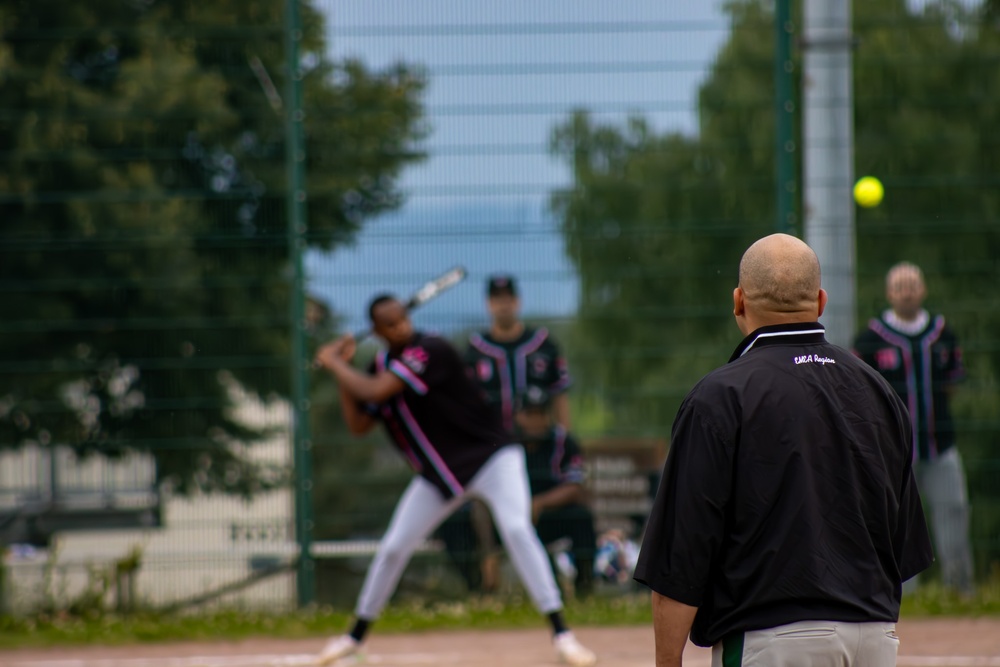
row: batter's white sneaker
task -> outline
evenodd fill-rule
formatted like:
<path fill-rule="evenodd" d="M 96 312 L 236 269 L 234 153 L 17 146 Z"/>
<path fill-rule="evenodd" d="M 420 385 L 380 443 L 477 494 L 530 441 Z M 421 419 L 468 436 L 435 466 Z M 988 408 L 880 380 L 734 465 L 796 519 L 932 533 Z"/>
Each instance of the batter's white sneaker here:
<path fill-rule="evenodd" d="M 554 637 L 554 645 L 559 658 L 564 663 L 574 667 L 589 667 L 595 664 L 597 660 L 596 654 L 581 644 L 570 631 L 560 633 Z"/>
<path fill-rule="evenodd" d="M 322 650 L 316 660 L 316 665 L 323 667 L 334 664 L 346 657 L 356 654 L 360 647 L 360 643 L 349 635 L 344 635 L 331 639 Z"/>

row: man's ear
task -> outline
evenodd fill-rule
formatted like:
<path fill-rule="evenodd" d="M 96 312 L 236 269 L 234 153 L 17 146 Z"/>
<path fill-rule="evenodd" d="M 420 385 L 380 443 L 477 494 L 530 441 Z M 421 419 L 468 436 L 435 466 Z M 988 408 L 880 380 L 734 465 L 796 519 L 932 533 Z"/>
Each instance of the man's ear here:
<path fill-rule="evenodd" d="M 733 311 L 738 328 L 744 336 L 749 334 L 752 326 L 747 322 L 747 318 L 745 293 L 740 287 L 736 287 L 733 292 L 733 299 L 734 307 Z"/>
<path fill-rule="evenodd" d="M 822 316 L 828 301 L 828 296 L 824 289 L 820 289 L 818 296 L 818 306 L 817 319 Z"/>
<path fill-rule="evenodd" d="M 735 287 L 733 293 L 734 315 L 738 318 L 745 315 L 745 296 L 741 287 Z"/>

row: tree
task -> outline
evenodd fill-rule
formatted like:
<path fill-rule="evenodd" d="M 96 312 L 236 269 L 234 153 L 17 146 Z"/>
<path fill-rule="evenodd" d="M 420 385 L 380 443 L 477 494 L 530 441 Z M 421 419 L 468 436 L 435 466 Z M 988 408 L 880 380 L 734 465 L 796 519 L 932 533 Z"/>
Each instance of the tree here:
<path fill-rule="evenodd" d="M 621 127 L 595 124 L 583 110 L 552 131 L 552 151 L 573 169 L 574 184 L 550 198 L 581 280 L 578 339 L 583 347 L 574 351 L 579 390 L 597 393 L 616 419 L 610 431 L 668 433 L 680 399 L 705 372 L 724 363 L 740 338 L 731 318 L 731 297 L 740 253 L 755 239 L 774 230 L 773 16 L 767 1 L 741 0 L 727 4 L 732 26 L 731 38 L 720 51 L 699 94 L 699 135 L 656 134 L 638 117 Z M 1000 248 L 1000 193 L 994 185 L 1000 166 L 999 109 L 988 92 L 1000 86 L 1000 73 L 995 65 L 1000 46 L 994 4 L 978 13 L 953 3 L 935 3 L 916 13 L 902 0 L 855 3 L 855 122 L 857 174 L 875 174 L 886 184 L 886 200 L 877 208 L 857 212 L 859 322 L 885 307 L 882 278 L 891 264 L 906 258 L 923 266 L 930 282 L 932 308 L 944 310 L 964 341 L 972 379 L 960 396 L 957 410 L 964 421 L 962 446 L 970 472 L 970 493 L 976 495 L 975 533 L 980 537 L 1000 533 L 1000 505 L 988 475 L 995 466 L 1000 355 L 996 335 L 1000 322 L 993 285 Z"/>
<path fill-rule="evenodd" d="M 673 373 L 680 388 L 719 362 L 737 334 L 731 330 L 729 300 L 739 255 L 751 240 L 774 230 L 774 143 L 771 16 L 766 2 L 730 2 L 733 28 L 730 40 L 721 50 L 699 94 L 699 136 L 653 134 L 641 118 L 632 118 L 625 127 L 598 126 L 581 110 L 552 132 L 551 149 L 574 171 L 573 187 L 552 195 L 551 205 L 562 225 L 569 253 L 581 274 L 581 322 L 593 349 L 582 361 L 582 371 L 613 395 L 621 394 L 624 422 L 638 390 L 652 382 L 664 387 Z M 997 32 L 983 29 L 956 36 L 953 24 L 975 25 L 974 18 L 931 6 L 924 14 L 912 14 L 901 0 L 882 0 L 857 8 L 856 124 L 858 173 L 876 173 L 889 189 L 884 205 L 859 214 L 860 309 L 865 315 L 883 299 L 878 278 L 895 256 L 907 255 L 952 273 L 949 279 L 973 309 L 989 283 L 981 272 L 996 255 L 998 196 L 982 179 L 996 170 L 997 141 L 984 131 L 995 124 L 997 109 L 981 95 L 998 76 L 988 54 L 996 53 Z M 658 424 L 669 424 L 673 410 L 660 410 Z M 928 233 L 941 235 L 941 243 L 927 243 Z M 924 60 L 933 52 L 933 66 Z"/>
<path fill-rule="evenodd" d="M 132 449 L 154 453 L 160 478 L 182 492 L 198 489 L 249 493 L 277 480 L 251 464 L 241 449 L 269 432 L 239 421 L 220 373 L 268 400 L 288 393 L 288 249 L 286 241 L 283 103 L 284 77 L 283 0 L 154 3 L 101 0 L 85 3 L 15 0 L 0 7 L 0 58 L 4 97 L 0 118 L 0 211 L 0 242 L 9 317 L 0 326 L 5 381 L 0 390 L 0 448 L 38 442 L 115 456 Z M 403 64 L 375 73 L 358 62 L 331 63 L 327 57 L 322 14 L 303 3 L 302 59 L 307 150 L 309 244 L 324 249 L 350 242 L 365 220 L 402 204 L 396 182 L 404 166 L 421 159 L 423 75 Z"/>
<path fill-rule="evenodd" d="M 730 42 L 722 49 L 700 94 L 700 137 L 689 137 L 674 133 L 658 137 L 641 118 L 632 118 L 624 129 L 594 125 L 585 111 L 578 112 L 552 133 L 551 150 L 573 167 L 574 187 L 552 196 L 552 207 L 562 224 L 568 251 L 580 274 L 581 288 L 579 318 L 587 348 L 576 351 L 574 363 L 582 387 L 596 387 L 617 418 L 616 431 L 662 433 L 670 424 L 677 405 L 695 379 L 725 358 L 721 350 L 734 345 L 729 302 L 739 254 L 749 241 L 769 229 L 773 206 L 771 102 L 769 17 L 759 5 L 731 4 L 734 27 Z"/>

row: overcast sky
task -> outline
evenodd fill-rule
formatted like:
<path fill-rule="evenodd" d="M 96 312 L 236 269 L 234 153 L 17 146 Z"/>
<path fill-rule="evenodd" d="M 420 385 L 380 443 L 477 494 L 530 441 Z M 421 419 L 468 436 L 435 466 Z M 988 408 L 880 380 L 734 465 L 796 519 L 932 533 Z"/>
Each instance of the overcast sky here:
<path fill-rule="evenodd" d="M 696 91 L 728 33 L 728 21 L 713 0 L 639 0 L 622 4 L 603 0 L 515 0 L 497 4 L 458 0 L 328 0 L 319 4 L 328 12 L 328 42 L 334 58 L 357 57 L 376 70 L 399 60 L 425 67 L 429 81 L 425 101 L 432 132 L 425 145 L 430 159 L 406 171 L 401 181 L 408 200 L 401 212 L 371 222 L 354 247 L 307 258 L 312 290 L 357 325 L 370 294 L 386 289 L 406 293 L 425 279 L 459 262 L 468 266 L 471 280 L 416 315 L 417 325 L 445 329 L 482 320 L 482 280 L 493 271 L 512 271 L 522 279 L 525 311 L 530 316 L 566 316 L 576 311 L 576 279 L 545 206 L 551 191 L 568 183 L 568 171 L 547 152 L 549 133 L 576 108 L 589 108 L 599 121 L 620 122 L 633 112 L 643 115 L 660 131 L 697 132 Z"/>

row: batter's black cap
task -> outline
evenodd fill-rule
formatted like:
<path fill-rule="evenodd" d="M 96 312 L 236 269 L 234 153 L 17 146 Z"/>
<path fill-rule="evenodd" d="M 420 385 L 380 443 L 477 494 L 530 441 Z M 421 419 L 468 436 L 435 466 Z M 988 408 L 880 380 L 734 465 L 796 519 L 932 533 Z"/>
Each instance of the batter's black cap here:
<path fill-rule="evenodd" d="M 518 405 L 518 409 L 535 408 L 548 408 L 551 403 L 551 395 L 545 388 L 535 385 L 530 385 L 519 395 Z"/>
<path fill-rule="evenodd" d="M 517 296 L 517 290 L 515 278 L 508 274 L 495 274 L 489 277 L 487 284 L 487 292 L 489 296 L 494 296 L 505 293 L 513 296 Z"/>

